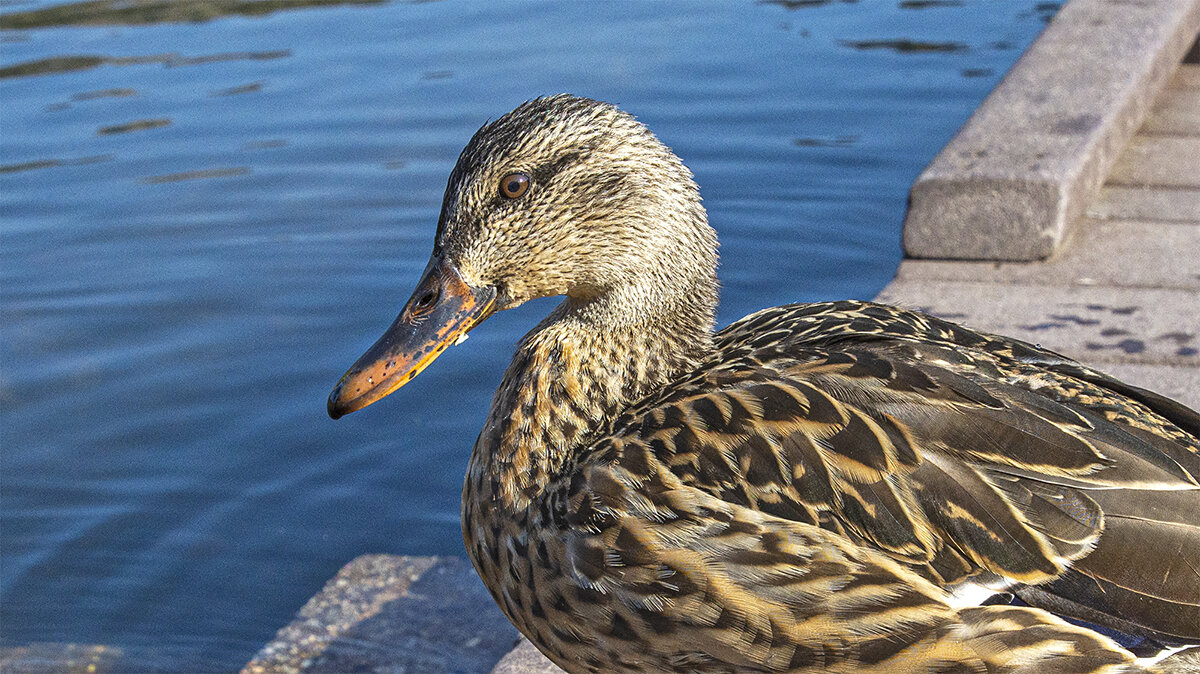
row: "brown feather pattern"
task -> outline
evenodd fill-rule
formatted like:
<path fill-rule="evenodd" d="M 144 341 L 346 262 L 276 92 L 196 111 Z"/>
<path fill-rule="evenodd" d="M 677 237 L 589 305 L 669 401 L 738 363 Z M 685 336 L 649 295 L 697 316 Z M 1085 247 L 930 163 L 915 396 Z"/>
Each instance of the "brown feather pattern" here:
<path fill-rule="evenodd" d="M 463 531 L 468 553 L 501 609 L 538 648 L 568 671 L 817 672 L 1140 672 L 1131 655 L 1101 635 L 1029 606 L 954 607 L 948 590 L 977 581 L 1011 586 L 1030 603 L 1171 642 L 1200 641 L 1200 417 L 1192 410 L 1028 343 L 979 332 L 910 310 L 858 301 L 781 306 L 757 312 L 714 334 L 716 242 L 688 170 L 645 127 L 610 105 L 564 95 L 532 101 L 481 129 L 462 154 L 448 185 L 435 248 L 472 284 L 498 287 L 499 309 L 550 294 L 568 298 L 518 345 L 471 458 L 463 493 Z M 534 176 L 528 196 L 511 203 L 495 198 L 495 179 L 516 169 Z"/>

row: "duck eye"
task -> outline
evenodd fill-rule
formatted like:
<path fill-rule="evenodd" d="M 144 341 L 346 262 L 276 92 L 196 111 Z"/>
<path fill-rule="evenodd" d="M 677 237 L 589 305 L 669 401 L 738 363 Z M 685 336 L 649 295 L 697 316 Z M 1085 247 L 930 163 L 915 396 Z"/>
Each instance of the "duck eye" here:
<path fill-rule="evenodd" d="M 512 173 L 501 179 L 500 186 L 500 191 L 503 196 L 507 198 L 513 199 L 521 197 L 528 191 L 530 184 L 530 178 L 527 174 L 521 173 Z"/>

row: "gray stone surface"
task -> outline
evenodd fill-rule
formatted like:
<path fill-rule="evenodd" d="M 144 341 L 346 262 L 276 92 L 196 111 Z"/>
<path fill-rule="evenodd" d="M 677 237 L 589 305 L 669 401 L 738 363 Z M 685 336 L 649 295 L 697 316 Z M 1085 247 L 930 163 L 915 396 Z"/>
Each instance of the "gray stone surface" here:
<path fill-rule="evenodd" d="M 1200 88 L 1200 67 L 1184 65 L 1172 76 L 1169 86 L 1185 88 Z M 1200 65 L 1200 62 L 1192 61 L 1192 64 Z M 1200 46 L 1200 37 L 1196 43 Z"/>
<path fill-rule="evenodd" d="M 1154 220 L 1165 222 L 1185 222 L 1200 223 L 1200 189 L 1178 189 L 1169 191 L 1144 187 L 1105 186 L 1098 197 L 1088 208 L 1088 216 L 1098 218 Z"/>
<path fill-rule="evenodd" d="M 1104 186 L 1059 251 L 1048 260 L 1033 263 L 906 260 L 879 299 L 926 310 L 984 330 L 1011 335 L 1059 351 L 1131 383 L 1153 390 L 1200 409 L 1200 65 L 1179 66 L 1142 126 L 1115 162 Z"/>
<path fill-rule="evenodd" d="M 1152 185 L 1174 188 L 1200 189 L 1200 135 L 1190 137 L 1139 135 L 1130 143 L 1125 152 L 1114 166 L 1108 180 L 1109 185 L 1134 186 Z"/>
<path fill-rule="evenodd" d="M 904 261 L 895 280 L 905 282 L 953 281 L 971 283 L 1141 287 L 1200 291 L 1200 223 L 1175 223 L 1164 226 L 1162 222 L 1089 220 L 1081 227 L 1070 244 L 1050 261 L 1036 263 L 921 260 Z"/>
<path fill-rule="evenodd" d="M 910 257 L 1000 260 L 1035 260 L 1050 256 L 1100 188 L 1118 154 L 1136 130 L 1200 30 L 1200 0 L 1145 0 L 1135 3 L 1100 0 L 1071 0 L 914 184 L 904 230 L 904 247 Z"/>
<path fill-rule="evenodd" d="M 1103 369 L 1106 363 L 1156 364 L 1200 368 L 1200 293 L 1194 290 L 984 283 L 949 281 L 897 281 L 879 295 L 882 301 L 923 310 L 982 330 L 1011 336 L 1042 346 Z"/>
<path fill-rule="evenodd" d="M 1138 133 L 1115 164 L 1106 184 L 1087 210 L 1088 217 L 1104 219 L 1130 219 L 1146 221 L 1200 223 L 1200 157 L 1195 154 L 1200 137 L 1200 65 L 1183 65 L 1177 70 Z"/>
<path fill-rule="evenodd" d="M 353 560 L 300 610 L 296 618 L 242 670 L 244 674 L 267 674 L 303 672 L 330 674 L 353 672 L 392 674 L 420 672 L 488 672 L 516 643 L 518 633 L 498 609 L 466 559 L 369 555 Z"/>
<path fill-rule="evenodd" d="M 533 646 L 528 640 L 522 637 L 518 646 L 504 657 L 491 672 L 491 674 L 562 674 L 564 670 L 558 667 Z"/>
<path fill-rule="evenodd" d="M 1161 134 L 1195 135 L 1200 127 L 1200 87 L 1184 86 L 1182 77 L 1172 77 L 1167 89 L 1156 102 L 1150 114 L 1140 129 L 1140 133 Z M 1200 66 L 1182 66 L 1180 72 L 1200 70 Z"/>

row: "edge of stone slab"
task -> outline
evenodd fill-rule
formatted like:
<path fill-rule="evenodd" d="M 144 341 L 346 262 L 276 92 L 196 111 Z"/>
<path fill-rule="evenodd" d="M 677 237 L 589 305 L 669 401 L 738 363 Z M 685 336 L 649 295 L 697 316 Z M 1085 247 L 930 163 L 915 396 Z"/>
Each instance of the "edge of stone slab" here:
<path fill-rule="evenodd" d="M 359 556 L 343 567 L 241 671 L 246 674 L 336 673 L 354 671 L 488 671 L 512 650 L 519 636 L 492 600 L 467 560 L 457 557 L 415 557 L 377 554 Z"/>
<path fill-rule="evenodd" d="M 490 674 L 564 674 L 564 671 L 547 658 L 530 642 L 525 637 L 521 637 L 516 647 L 504 656 L 491 671 Z"/>
<path fill-rule="evenodd" d="M 1200 34 L 1200 0 L 1158 0 L 1117 4 L 1102 0 L 1070 0 L 953 138 L 918 177 L 911 190 L 903 237 L 906 256 L 917 258 L 1028 261 L 1046 258 L 1056 250 L 1102 185 L 1117 156 L 1146 117 L 1155 99 Z"/>

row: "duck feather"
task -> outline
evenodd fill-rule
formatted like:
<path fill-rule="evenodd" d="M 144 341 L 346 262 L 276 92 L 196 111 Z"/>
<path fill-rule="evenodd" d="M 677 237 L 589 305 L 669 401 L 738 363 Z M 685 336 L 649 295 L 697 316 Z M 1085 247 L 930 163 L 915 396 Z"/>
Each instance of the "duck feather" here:
<path fill-rule="evenodd" d="M 343 378 L 328 401 L 334 418 L 372 403 L 405 383 L 489 314 L 541 296 L 566 295 L 565 301 L 519 343 L 470 460 L 463 490 L 463 534 L 468 554 L 499 607 L 542 652 L 570 671 L 1114 673 L 1142 671 L 1132 654 L 1099 633 L 1051 614 L 1083 619 L 1163 644 L 1200 642 L 1200 415 L 1173 400 L 1121 382 L 1037 345 L 976 331 L 917 311 L 860 301 L 786 305 L 757 312 L 715 333 L 717 243 L 688 168 L 641 124 L 609 104 L 563 94 L 528 102 L 477 131 L 451 173 L 427 273 L 393 327 Z M 960 589 L 1008 589 L 1032 606 L 964 606 Z"/>

